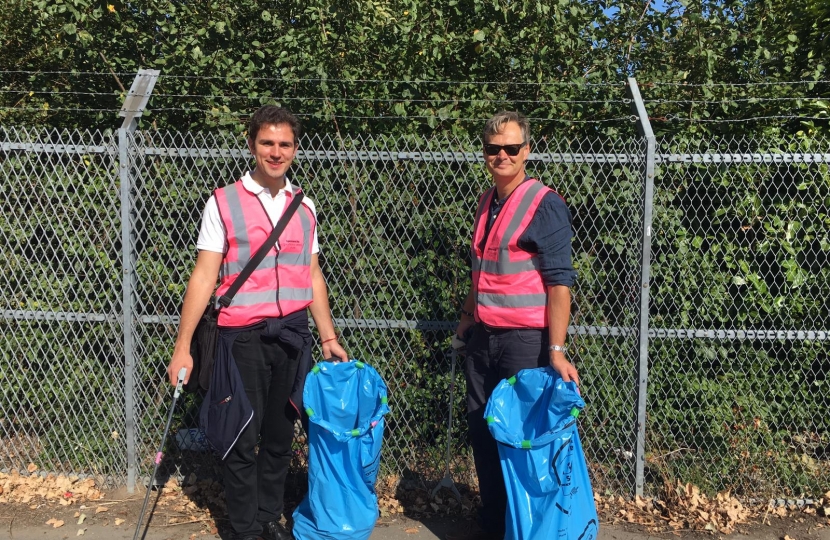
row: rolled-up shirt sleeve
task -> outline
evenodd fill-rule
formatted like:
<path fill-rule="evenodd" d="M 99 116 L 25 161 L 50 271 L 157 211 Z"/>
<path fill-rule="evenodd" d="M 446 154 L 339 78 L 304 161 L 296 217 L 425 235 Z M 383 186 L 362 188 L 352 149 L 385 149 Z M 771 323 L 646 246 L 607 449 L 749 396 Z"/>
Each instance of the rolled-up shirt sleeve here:
<path fill-rule="evenodd" d="M 573 231 L 571 214 L 564 200 L 556 193 L 551 192 L 544 196 L 536 213 L 525 231 L 518 240 L 518 246 L 530 252 L 536 253 L 539 260 L 542 279 L 546 286 L 562 285 L 572 287 L 576 279 L 576 272 L 573 267 L 571 242 L 574 235 Z"/>

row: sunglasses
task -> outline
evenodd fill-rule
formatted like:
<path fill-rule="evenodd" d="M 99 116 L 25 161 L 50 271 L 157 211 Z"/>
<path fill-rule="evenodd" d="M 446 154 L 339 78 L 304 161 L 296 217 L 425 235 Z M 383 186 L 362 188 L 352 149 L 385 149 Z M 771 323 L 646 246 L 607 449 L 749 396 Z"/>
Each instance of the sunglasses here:
<path fill-rule="evenodd" d="M 483 147 L 485 154 L 491 156 L 495 156 L 499 154 L 502 149 L 509 156 L 517 156 L 521 149 L 526 143 L 522 142 L 524 143 L 516 144 L 500 145 L 485 143 Z"/>

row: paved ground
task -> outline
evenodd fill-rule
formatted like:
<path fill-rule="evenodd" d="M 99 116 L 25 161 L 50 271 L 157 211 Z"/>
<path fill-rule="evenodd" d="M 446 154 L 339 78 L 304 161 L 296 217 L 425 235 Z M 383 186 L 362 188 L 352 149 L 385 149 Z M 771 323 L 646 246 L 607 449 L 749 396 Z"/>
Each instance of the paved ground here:
<path fill-rule="evenodd" d="M 143 497 L 121 495 L 121 497 L 111 497 L 87 507 L 75 505 L 65 507 L 54 504 L 0 504 L 0 540 L 67 540 L 81 538 L 85 540 L 128 540 L 133 538 Z M 741 527 L 738 532 L 727 537 L 698 531 L 652 534 L 634 525 L 601 522 L 598 540 L 673 540 L 677 535 L 687 540 L 830 540 L 830 521 L 826 518 L 798 514 L 785 518 L 772 518 L 764 523 L 756 523 Z M 401 516 L 381 520 L 372 535 L 370 540 L 428 540 L 443 539 L 444 533 L 469 523 L 460 518 L 446 518 L 414 519 Z M 145 535 L 139 537 L 145 540 L 227 540 L 227 538 L 211 532 L 205 521 L 180 524 L 169 524 L 172 514 L 163 507 L 156 507 Z M 80 524 L 76 514 L 86 514 L 85 520 Z M 108 509 L 104 512 L 94 513 L 102 504 Z M 56 528 L 51 525 L 55 520 L 62 521 L 62 525 Z"/>
<path fill-rule="evenodd" d="M 135 520 L 128 520 L 115 527 L 113 517 L 105 518 L 98 517 L 78 526 L 73 511 L 65 513 L 55 512 L 57 518 L 66 518 L 64 526 L 57 528 L 41 523 L 34 523 L 20 508 L 16 514 L 6 515 L 13 508 L 8 505 L 0 505 L 0 540 L 66 540 L 80 538 L 87 540 L 132 540 L 135 530 Z M 435 519 L 419 521 L 403 518 L 399 518 L 381 523 L 372 534 L 371 540 L 427 540 L 442 539 L 445 532 L 458 526 L 459 522 L 452 519 Z M 793 540 L 830 540 L 830 527 L 815 528 L 819 521 L 806 520 L 801 522 L 791 519 L 773 521 L 769 524 L 750 526 L 745 532 L 731 535 L 734 539 L 763 540 L 784 540 L 786 536 Z M 719 539 L 723 537 L 706 533 L 688 531 L 674 535 L 670 533 L 650 534 L 634 526 L 602 524 L 599 533 L 599 540 L 669 540 L 679 536 L 683 538 L 696 540 Z M 170 526 L 155 522 L 155 518 L 143 540 L 187 540 L 192 539 L 219 540 L 219 535 L 207 533 L 200 523 L 194 523 Z"/>

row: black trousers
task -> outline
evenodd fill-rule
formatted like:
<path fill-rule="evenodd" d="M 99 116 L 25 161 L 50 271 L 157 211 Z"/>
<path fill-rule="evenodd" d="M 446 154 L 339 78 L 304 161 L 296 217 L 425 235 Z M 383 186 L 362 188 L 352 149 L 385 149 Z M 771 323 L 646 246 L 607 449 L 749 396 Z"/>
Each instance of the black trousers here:
<path fill-rule="evenodd" d="M 548 366 L 549 362 L 548 344 L 549 338 L 547 329 L 492 329 L 476 323 L 467 342 L 465 373 L 467 384 L 467 418 L 481 498 L 480 521 L 484 530 L 503 536 L 505 529 L 505 516 L 507 508 L 507 495 L 499 459 L 497 443 L 490 434 L 484 415 L 485 406 L 496 385 L 503 379 L 511 377 L 523 369 Z"/>
<path fill-rule="evenodd" d="M 253 419 L 242 433 L 224 461 L 224 480 L 227 509 L 232 528 L 238 537 L 261 534 L 263 523 L 279 520 L 284 508 L 284 487 L 291 460 L 295 412 L 288 400 L 297 370 L 300 352 L 284 346 L 274 338 L 263 336 L 264 327 L 241 331 L 237 336 L 233 348 L 233 357 L 241 376 L 247 396 L 255 410 Z"/>

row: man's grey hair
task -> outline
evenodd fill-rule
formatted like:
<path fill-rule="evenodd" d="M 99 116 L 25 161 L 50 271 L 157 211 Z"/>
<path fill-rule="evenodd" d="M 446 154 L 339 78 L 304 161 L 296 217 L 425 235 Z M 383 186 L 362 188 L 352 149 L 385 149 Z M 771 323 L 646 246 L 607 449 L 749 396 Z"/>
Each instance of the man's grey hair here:
<path fill-rule="evenodd" d="M 489 119 L 485 124 L 482 136 L 483 143 L 488 143 L 491 136 L 502 132 L 504 125 L 510 122 L 514 122 L 518 124 L 522 132 L 523 142 L 530 143 L 530 134 L 529 123 L 525 116 L 520 113 L 513 111 L 501 111 Z"/>

